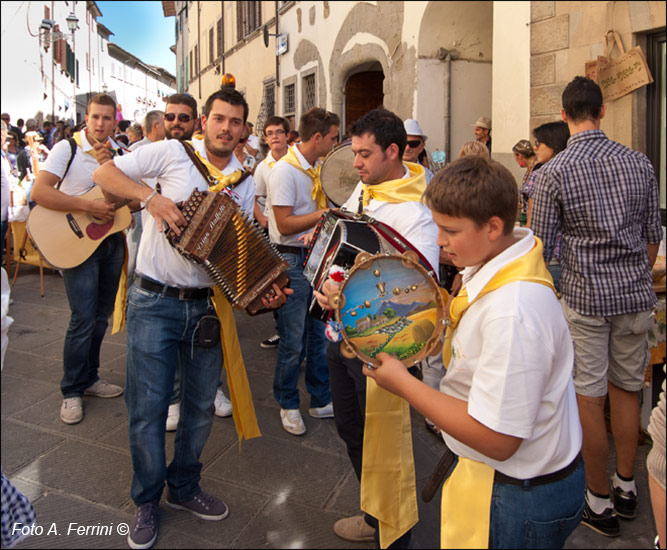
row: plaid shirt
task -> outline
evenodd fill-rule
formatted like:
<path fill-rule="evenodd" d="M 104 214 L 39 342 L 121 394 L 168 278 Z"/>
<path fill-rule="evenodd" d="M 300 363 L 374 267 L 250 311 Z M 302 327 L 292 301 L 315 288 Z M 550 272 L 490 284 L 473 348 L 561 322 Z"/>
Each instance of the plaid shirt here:
<path fill-rule="evenodd" d="M 648 258 L 647 244 L 659 243 L 662 237 L 659 209 L 659 190 L 653 167 L 645 155 L 610 140 L 599 129 L 574 134 L 568 141 L 567 148 L 541 169 L 536 176 L 533 200 L 532 228 L 544 245 L 544 258 L 548 261 L 552 256 L 557 233 L 562 233 L 560 261 L 562 265 L 561 292 L 568 305 L 580 314 L 590 316 L 610 316 L 649 310 L 657 305 Z"/>

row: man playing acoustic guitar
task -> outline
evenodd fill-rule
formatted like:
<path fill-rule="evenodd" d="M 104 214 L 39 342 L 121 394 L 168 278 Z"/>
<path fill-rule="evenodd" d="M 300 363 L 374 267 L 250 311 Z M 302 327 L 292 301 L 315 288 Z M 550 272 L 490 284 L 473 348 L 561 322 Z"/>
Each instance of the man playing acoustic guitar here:
<path fill-rule="evenodd" d="M 122 233 L 114 233 L 105 239 L 87 260 L 75 267 L 61 270 L 71 310 L 71 317 L 65 340 L 63 359 L 64 375 L 61 382 L 61 390 L 64 398 L 59 416 L 65 424 L 76 424 L 83 419 L 82 397 L 86 395 L 106 398 L 119 397 L 124 389 L 100 379 L 98 375 L 100 348 L 113 308 L 124 259 L 124 246 Z M 100 200 L 87 200 L 80 196 L 93 188 L 92 173 L 97 167 L 111 159 L 119 146 L 110 139 L 115 123 L 116 103 L 109 95 L 97 94 L 89 101 L 85 118 L 87 128 L 73 136 L 77 145 L 75 153 L 66 139 L 55 145 L 37 177 L 32 192 L 32 200 L 47 208 L 64 211 L 81 210 L 104 222 L 114 220 L 114 204 Z"/>

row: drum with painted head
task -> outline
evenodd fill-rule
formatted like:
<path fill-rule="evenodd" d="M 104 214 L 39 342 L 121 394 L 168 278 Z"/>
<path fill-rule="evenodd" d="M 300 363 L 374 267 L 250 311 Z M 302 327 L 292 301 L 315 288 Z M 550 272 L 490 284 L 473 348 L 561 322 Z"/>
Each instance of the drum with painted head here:
<path fill-rule="evenodd" d="M 427 356 L 441 352 L 441 338 L 446 322 L 445 299 L 434 278 L 419 262 L 418 256 L 412 250 L 401 254 L 374 254 L 360 253 L 351 269 L 345 273 L 340 289 L 328 296 L 342 335 L 341 352 L 346 358 L 358 357 L 369 367 L 377 367 L 379 362 L 376 358 L 378 353 L 385 352 L 400 360 L 406 367 L 416 364 Z"/>

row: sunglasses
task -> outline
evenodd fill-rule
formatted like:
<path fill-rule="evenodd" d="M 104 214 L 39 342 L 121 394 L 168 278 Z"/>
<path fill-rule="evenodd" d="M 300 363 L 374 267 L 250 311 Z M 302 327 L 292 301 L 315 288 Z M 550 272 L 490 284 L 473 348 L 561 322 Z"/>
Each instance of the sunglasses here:
<path fill-rule="evenodd" d="M 179 122 L 187 123 L 188 122 L 193 118 L 192 116 L 184 113 L 181 113 L 177 115 L 173 113 L 167 113 L 164 115 L 164 119 L 170 122 L 174 121 L 177 117 Z"/>
<path fill-rule="evenodd" d="M 420 146 L 422 142 L 421 140 L 409 140 L 408 142 L 407 140 L 407 145 L 411 148 L 416 148 Z"/>

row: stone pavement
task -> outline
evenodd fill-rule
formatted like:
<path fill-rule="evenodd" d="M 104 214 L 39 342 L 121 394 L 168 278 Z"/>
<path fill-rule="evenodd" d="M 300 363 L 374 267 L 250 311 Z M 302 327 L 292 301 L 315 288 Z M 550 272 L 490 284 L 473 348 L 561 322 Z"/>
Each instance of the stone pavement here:
<path fill-rule="evenodd" d="M 67 426 L 59 418 L 63 342 L 70 314 L 61 276 L 52 271 L 45 271 L 45 298 L 40 297 L 38 268 L 23 265 L 13 291 L 9 314 L 13 319 L 1 382 L 2 467 L 5 474 L 33 502 L 43 534 L 25 539 L 16 548 L 126 548 L 125 537 L 117 533 L 131 520 L 135 508 L 129 496 L 132 472 L 128 447 L 126 410 L 123 399 L 84 398 L 85 418 L 79 425 Z M 161 527 L 155 548 L 373 548 L 373 543 L 357 544 L 342 541 L 333 534 L 332 525 L 339 518 L 358 513 L 359 486 L 331 419 L 319 420 L 307 416 L 308 401 L 302 377 L 300 385 L 307 435 L 295 438 L 281 428 L 278 405 L 272 397 L 272 376 L 276 352 L 259 348 L 259 342 L 274 333 L 273 320 L 270 314 L 253 318 L 238 313 L 237 323 L 262 437 L 244 443 L 240 453 L 232 418 L 217 418 L 203 453 L 202 488 L 222 498 L 230 508 L 230 516 L 222 522 L 204 521 L 161 504 Z M 637 475 L 640 497 L 637 520 L 622 523 L 622 536 L 614 539 L 603 537 L 580 525 L 567 542 L 566 548 L 650 548 L 655 534 L 649 499 L 645 460 L 649 445 L 642 445 L 637 458 Z M 413 411 L 412 418 L 418 492 L 422 489 L 439 458 L 442 444 L 424 427 L 423 417 Z M 420 521 L 414 530 L 410 548 L 435 548 L 439 546 L 439 493 L 429 504 L 419 501 Z M 101 377 L 113 383 L 124 385 L 125 333 L 106 337 L 102 349 Z M 174 434 L 167 434 L 167 457 L 172 457 Z"/>

